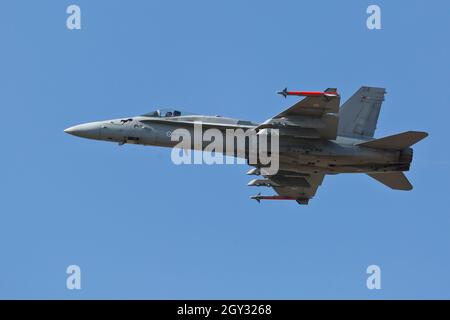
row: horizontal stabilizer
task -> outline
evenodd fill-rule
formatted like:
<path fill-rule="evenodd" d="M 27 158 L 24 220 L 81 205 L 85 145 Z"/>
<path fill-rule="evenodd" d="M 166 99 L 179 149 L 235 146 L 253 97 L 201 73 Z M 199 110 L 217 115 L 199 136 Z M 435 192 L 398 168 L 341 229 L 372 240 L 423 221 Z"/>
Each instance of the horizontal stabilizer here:
<path fill-rule="evenodd" d="M 413 187 L 405 175 L 401 172 L 392 172 L 388 173 L 380 173 L 368 174 L 369 176 L 387 186 L 393 189 L 400 190 L 411 190 L 414 188 Z"/>
<path fill-rule="evenodd" d="M 401 150 L 409 147 L 423 139 L 429 135 L 425 132 L 410 131 L 394 135 L 357 144 L 359 146 L 374 148 L 380 149 Z"/>

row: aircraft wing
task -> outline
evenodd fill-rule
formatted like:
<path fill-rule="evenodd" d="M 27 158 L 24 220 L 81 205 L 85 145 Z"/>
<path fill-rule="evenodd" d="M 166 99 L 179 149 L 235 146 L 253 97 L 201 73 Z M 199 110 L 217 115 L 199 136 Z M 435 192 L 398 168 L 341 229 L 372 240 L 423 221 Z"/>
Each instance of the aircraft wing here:
<path fill-rule="evenodd" d="M 338 94 L 330 96 L 310 96 L 303 99 L 265 122 L 256 128 L 258 130 L 269 128 L 279 129 L 281 135 L 287 135 L 304 138 L 322 138 L 332 140 L 336 139 L 338 124 L 338 117 L 340 101 L 340 96 Z M 324 92 L 337 93 L 335 88 L 329 88 Z"/>
<path fill-rule="evenodd" d="M 301 173 L 284 171 L 280 170 L 276 175 L 265 175 L 261 173 L 266 179 L 257 179 L 253 180 L 248 184 L 251 186 L 271 186 L 279 196 L 258 196 L 252 197 L 257 200 L 295 200 L 300 204 L 308 204 L 309 200 L 314 196 L 319 186 L 322 184 L 325 174 L 321 173 L 305 172 Z"/>

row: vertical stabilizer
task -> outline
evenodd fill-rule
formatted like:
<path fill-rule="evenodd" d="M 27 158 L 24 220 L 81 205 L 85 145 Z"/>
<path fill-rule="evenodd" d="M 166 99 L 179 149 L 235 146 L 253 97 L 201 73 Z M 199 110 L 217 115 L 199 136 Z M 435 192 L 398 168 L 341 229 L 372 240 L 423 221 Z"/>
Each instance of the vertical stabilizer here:
<path fill-rule="evenodd" d="M 369 87 L 361 87 L 358 91 L 343 104 L 339 112 L 339 120 L 338 135 L 363 139 L 372 138 L 374 135 L 382 103 L 384 101 L 385 89 L 383 88 Z"/>

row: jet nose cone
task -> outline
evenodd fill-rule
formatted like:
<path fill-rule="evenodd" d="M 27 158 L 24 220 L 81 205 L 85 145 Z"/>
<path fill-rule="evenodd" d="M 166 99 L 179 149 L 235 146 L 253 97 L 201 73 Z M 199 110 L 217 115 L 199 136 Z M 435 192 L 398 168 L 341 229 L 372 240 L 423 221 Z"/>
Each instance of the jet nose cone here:
<path fill-rule="evenodd" d="M 75 135 L 76 130 L 77 131 L 76 127 L 78 126 L 74 126 L 67 128 L 63 131 L 66 133 L 70 134 Z"/>
<path fill-rule="evenodd" d="M 64 132 L 75 136 L 92 139 L 100 139 L 100 133 L 101 127 L 100 123 L 97 123 L 93 122 L 95 123 L 90 123 L 82 124 L 70 127 L 64 130 Z"/>

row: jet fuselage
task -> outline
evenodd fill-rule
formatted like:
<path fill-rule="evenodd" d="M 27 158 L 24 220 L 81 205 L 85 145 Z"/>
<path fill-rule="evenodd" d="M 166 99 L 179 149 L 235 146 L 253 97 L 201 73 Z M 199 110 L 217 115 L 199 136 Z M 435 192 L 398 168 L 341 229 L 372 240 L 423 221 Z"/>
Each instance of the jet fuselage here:
<path fill-rule="evenodd" d="M 301 172 L 305 170 L 329 174 L 346 173 L 361 173 L 407 171 L 412 160 L 412 148 L 407 148 L 400 151 L 368 148 L 355 145 L 367 141 L 339 136 L 334 140 L 316 139 L 279 135 L 279 156 L 280 166 L 291 171 Z M 188 130 L 194 137 L 194 124 L 207 124 L 207 128 L 214 128 L 223 132 L 228 128 L 251 130 L 257 127 L 258 123 L 228 118 L 209 116 L 185 116 L 165 118 L 143 116 L 93 122 L 74 126 L 65 130 L 66 133 L 85 138 L 113 142 L 121 144 L 125 143 L 165 147 L 174 147 L 179 143 L 171 138 L 172 131 L 181 128 Z M 247 155 L 249 151 L 249 147 L 247 143 L 244 150 L 237 150 L 239 146 L 235 146 L 234 155 L 238 155 L 240 151 Z M 204 141 L 201 147 L 202 149 L 211 142 Z M 192 149 L 196 149 L 194 143 Z"/>

